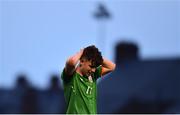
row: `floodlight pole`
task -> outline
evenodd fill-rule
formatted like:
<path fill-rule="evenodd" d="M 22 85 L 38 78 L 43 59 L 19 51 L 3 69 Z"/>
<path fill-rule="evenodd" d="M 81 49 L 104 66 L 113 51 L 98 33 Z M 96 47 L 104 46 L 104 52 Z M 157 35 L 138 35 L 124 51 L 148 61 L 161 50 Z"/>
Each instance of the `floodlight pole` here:
<path fill-rule="evenodd" d="M 107 20 L 111 18 L 109 11 L 107 11 L 106 6 L 105 8 L 104 4 L 100 3 L 97 8 L 96 12 L 95 12 L 94 16 L 98 23 L 98 27 L 96 28 L 98 28 L 97 32 L 98 30 L 97 40 L 97 44 L 99 49 L 105 53 L 106 53 L 106 35 L 107 31 L 105 30 L 107 30 L 106 25 Z"/>

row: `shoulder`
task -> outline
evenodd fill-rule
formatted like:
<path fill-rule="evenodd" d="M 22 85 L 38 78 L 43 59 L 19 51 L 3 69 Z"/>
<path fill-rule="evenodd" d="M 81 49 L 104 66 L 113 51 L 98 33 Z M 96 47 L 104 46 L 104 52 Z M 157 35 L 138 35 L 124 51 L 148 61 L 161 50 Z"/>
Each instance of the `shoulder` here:
<path fill-rule="evenodd" d="M 101 65 L 97 67 L 95 72 L 94 75 L 95 79 L 97 79 L 101 77 L 102 75 L 102 66 Z"/>
<path fill-rule="evenodd" d="M 65 67 L 61 73 L 61 78 L 63 81 L 63 83 L 67 83 L 71 81 L 71 80 L 75 74 L 75 70 L 73 73 L 74 74 L 68 75 L 65 71 Z"/>

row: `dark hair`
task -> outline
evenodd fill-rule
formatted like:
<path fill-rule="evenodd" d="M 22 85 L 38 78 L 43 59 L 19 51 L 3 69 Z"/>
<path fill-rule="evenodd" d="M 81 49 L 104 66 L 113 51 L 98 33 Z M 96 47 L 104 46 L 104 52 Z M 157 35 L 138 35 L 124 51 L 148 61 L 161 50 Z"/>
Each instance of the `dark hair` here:
<path fill-rule="evenodd" d="M 83 51 L 83 53 L 80 59 L 80 60 L 85 59 L 92 62 L 92 66 L 93 66 L 97 67 L 103 63 L 103 59 L 101 53 L 98 49 L 99 48 L 97 48 L 93 45 L 86 47 Z"/>

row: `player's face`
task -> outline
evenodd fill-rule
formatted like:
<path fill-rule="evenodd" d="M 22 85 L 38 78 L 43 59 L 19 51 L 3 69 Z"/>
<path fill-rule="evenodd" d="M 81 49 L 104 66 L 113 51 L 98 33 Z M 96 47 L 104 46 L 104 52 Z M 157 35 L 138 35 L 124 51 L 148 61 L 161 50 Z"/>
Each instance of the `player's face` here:
<path fill-rule="evenodd" d="M 82 60 L 81 63 L 81 70 L 82 74 L 86 76 L 90 76 L 91 74 L 95 72 L 96 68 L 96 67 L 92 65 L 91 61 L 86 60 Z"/>

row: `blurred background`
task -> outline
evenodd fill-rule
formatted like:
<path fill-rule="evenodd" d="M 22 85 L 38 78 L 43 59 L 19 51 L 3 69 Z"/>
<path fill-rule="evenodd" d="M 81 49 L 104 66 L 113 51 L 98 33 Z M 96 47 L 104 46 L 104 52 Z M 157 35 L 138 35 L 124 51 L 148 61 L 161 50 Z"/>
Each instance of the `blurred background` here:
<path fill-rule="evenodd" d="M 65 64 L 66 59 L 73 54 L 77 52 L 82 48 L 94 44 L 101 50 L 103 56 L 115 62 L 117 66 L 115 71 L 98 80 L 98 113 L 180 113 L 180 0 L 0 0 L 0 113 L 65 113 L 66 108 L 65 105 L 62 83 L 60 76 Z"/>

